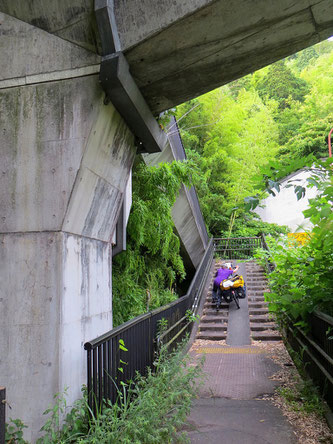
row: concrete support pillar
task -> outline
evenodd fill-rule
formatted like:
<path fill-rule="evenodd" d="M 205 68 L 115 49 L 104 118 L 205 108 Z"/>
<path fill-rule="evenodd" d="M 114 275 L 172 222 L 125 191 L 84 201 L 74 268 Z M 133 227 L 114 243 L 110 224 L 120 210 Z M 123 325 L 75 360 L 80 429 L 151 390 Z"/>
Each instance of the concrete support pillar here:
<path fill-rule="evenodd" d="M 133 136 L 111 104 L 105 106 L 94 63 L 99 59 L 87 51 L 13 18 L 2 15 L 8 41 L 14 53 L 21 53 L 22 60 L 17 60 L 10 71 L 5 69 L 0 80 L 0 306 L 0 385 L 6 386 L 8 402 L 11 406 L 10 417 L 21 419 L 29 426 L 25 438 L 34 442 L 45 419 L 41 415 L 52 401 L 54 394 L 68 387 L 69 403 L 80 397 L 81 386 L 86 382 L 86 365 L 83 343 L 112 328 L 112 250 L 110 239 L 116 224 L 135 154 Z M 54 50 L 53 63 L 39 64 L 39 55 L 47 52 L 50 47 Z M 0 51 L 0 64 L 7 67 L 4 53 Z M 28 43 L 34 34 L 34 46 Z M 63 53 L 60 59 L 57 49 Z"/>

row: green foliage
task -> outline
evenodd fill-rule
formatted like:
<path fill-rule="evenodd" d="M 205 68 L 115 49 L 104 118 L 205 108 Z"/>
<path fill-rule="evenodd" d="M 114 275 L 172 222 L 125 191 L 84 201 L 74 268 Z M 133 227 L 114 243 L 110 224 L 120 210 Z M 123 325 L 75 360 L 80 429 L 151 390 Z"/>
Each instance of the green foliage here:
<path fill-rule="evenodd" d="M 20 419 L 14 419 L 10 418 L 10 422 L 5 424 L 5 442 L 8 444 L 28 444 L 28 442 L 23 439 L 24 428 L 28 428 L 27 427 Z"/>
<path fill-rule="evenodd" d="M 254 233 L 257 222 L 251 214 L 244 218 L 244 211 L 253 210 L 265 193 L 277 194 L 279 185 L 278 180 L 312 162 L 314 158 L 321 157 L 327 153 L 327 134 L 332 123 L 333 79 L 333 42 L 323 42 L 284 61 L 281 61 L 198 98 L 177 107 L 176 114 L 187 155 L 194 163 L 199 172 L 195 183 L 201 207 L 209 233 L 216 236 L 225 235 L 229 232 L 230 218 L 234 213 L 233 234 L 246 233 Z M 304 192 L 299 187 L 298 192 L 299 198 Z M 244 205 L 244 199 L 250 197 Z"/>
<path fill-rule="evenodd" d="M 203 360 L 194 363 L 188 355 L 184 355 L 184 342 L 173 352 L 169 354 L 163 345 L 154 364 L 154 372 L 149 368 L 147 376 L 136 375 L 135 380 L 125 383 L 121 381 L 121 385 L 118 389 L 118 399 L 115 404 L 105 401 L 105 407 L 94 416 L 88 405 L 86 387 L 82 389 L 83 397 L 75 402 L 73 406 L 69 411 L 66 400 L 66 392 L 54 395 L 54 404 L 43 413 L 49 416 L 41 430 L 44 434 L 37 440 L 37 444 L 95 443 L 101 444 L 124 443 L 148 443 L 146 444 L 173 442 L 176 437 L 178 442 L 187 442 L 186 436 L 179 433 L 179 429 L 184 425 L 192 402 L 196 395 L 198 384 L 203 377 Z M 6 443 L 11 444 L 29 444 L 23 438 L 23 429 L 27 428 L 20 419 L 12 420 L 6 426 Z M 121 339 L 118 346 L 126 348 L 124 343 Z"/>
<path fill-rule="evenodd" d="M 300 412 L 311 413 L 315 413 L 319 416 L 324 416 L 325 410 L 323 402 L 317 390 L 313 385 L 312 381 L 308 380 L 301 380 L 299 383 L 292 387 L 281 387 L 276 390 L 285 398 L 285 399 L 294 411 Z"/>
<path fill-rule="evenodd" d="M 274 237 L 278 237 L 282 234 L 286 234 L 289 230 L 288 227 L 272 223 L 263 222 L 255 215 L 250 215 L 247 213 L 243 213 L 235 222 L 233 230 L 233 237 L 257 237 L 262 233 L 266 235 L 270 235 Z"/>
<path fill-rule="evenodd" d="M 327 157 L 328 153 L 328 134 L 333 125 L 333 114 L 331 113 L 324 118 L 313 121 L 306 121 L 300 128 L 297 134 L 287 142 L 282 152 L 285 155 L 289 156 L 291 155 L 299 157 L 307 156 L 310 154 L 314 154 L 316 158 Z"/>
<path fill-rule="evenodd" d="M 48 418 L 41 429 L 43 436 L 37 440 L 37 444 L 62 444 L 74 442 L 77 442 L 80 436 L 87 434 L 89 429 L 89 413 L 86 398 L 86 387 L 82 388 L 83 398 L 76 401 L 73 406 L 69 411 L 66 400 L 67 393 L 67 389 L 65 389 L 64 393 L 58 393 L 54 395 L 54 402 L 44 413 L 44 415 L 48 415 Z"/>
<path fill-rule="evenodd" d="M 195 172 L 188 162 L 174 162 L 170 164 L 161 164 L 157 167 L 148 167 L 142 163 L 138 164 L 133 173 L 133 201 L 127 229 L 127 250 L 116 256 L 113 262 L 113 310 L 115 326 L 149 310 L 167 304 L 179 296 L 174 292 L 173 286 L 177 279 L 184 279 L 185 271 L 180 254 L 180 242 L 174 231 L 174 224 L 172 218 L 171 210 L 182 184 L 190 185 L 190 175 Z"/>
<path fill-rule="evenodd" d="M 269 259 L 278 266 L 269 276 L 269 280 L 271 292 L 267 296 L 271 304 L 271 309 L 280 314 L 287 313 L 295 322 L 300 321 L 306 323 L 308 314 L 312 312 L 316 307 L 329 314 L 333 315 L 333 214 L 332 210 L 333 194 L 332 171 L 332 158 L 324 162 L 318 162 L 313 175 L 309 180 L 309 185 L 318 187 L 319 194 L 314 198 L 309 200 L 310 205 L 309 209 L 305 210 L 304 214 L 314 225 L 308 241 L 305 245 L 294 244 L 290 239 L 278 240 L 268 239 L 270 250 Z M 267 259 L 267 252 L 258 252 L 257 257 L 262 260 Z"/>
<path fill-rule="evenodd" d="M 186 318 L 188 322 L 196 322 L 198 323 L 200 319 L 200 316 L 195 314 L 195 313 L 191 312 L 193 311 L 188 309 L 185 314 Z"/>
<path fill-rule="evenodd" d="M 177 108 L 177 117 L 180 122 L 181 132 L 188 159 L 191 159 L 200 173 L 195 179 L 195 183 L 201 206 L 208 229 L 211 234 L 219 236 L 228 230 L 230 216 L 243 198 L 253 190 L 251 176 L 259 173 L 260 166 L 274 157 L 277 151 L 278 128 L 269 112 L 256 92 L 252 90 L 247 91 L 244 87 L 250 84 L 249 79 L 239 83 L 236 89 L 224 87 L 203 96 L 196 100 L 197 107 L 193 107 L 193 100 L 189 111 L 189 106 L 182 105 Z M 236 220 L 241 217 L 242 211 L 237 211 Z"/>
<path fill-rule="evenodd" d="M 171 116 L 174 116 L 175 114 L 176 109 L 174 108 L 173 108 L 160 113 L 158 120 L 158 122 L 162 129 L 167 129 L 168 126 L 170 121 Z"/>
<path fill-rule="evenodd" d="M 161 353 L 155 364 L 155 371 L 148 370 L 148 375 L 145 377 L 137 375 L 135 382 L 130 387 L 126 398 L 120 397 L 117 405 L 109 405 L 98 418 L 93 419 L 92 426 L 88 435 L 77 441 L 81 443 L 143 443 L 158 443 L 173 442 L 177 435 L 178 443 L 186 438 L 176 432 L 184 423 L 190 408 L 191 402 L 196 393 L 196 379 L 202 375 L 202 364 L 189 365 L 189 358 L 184 356 L 180 348 L 169 356 L 163 347 Z"/>
<path fill-rule="evenodd" d="M 256 88 L 262 100 L 273 99 L 277 101 L 279 109 L 284 109 L 290 106 L 288 100 L 292 99 L 300 102 L 304 101 L 306 95 L 309 91 L 309 87 L 306 81 L 294 75 L 290 68 L 286 65 L 285 61 L 279 61 L 269 66 L 267 73 L 263 77 L 259 79 L 256 85 Z"/>
<path fill-rule="evenodd" d="M 297 369 L 297 374 L 295 374 L 295 382 L 287 387 L 279 387 L 277 390 L 285 399 L 292 409 L 297 412 L 314 413 L 321 417 L 327 410 L 318 390 L 314 385 L 312 380 L 308 376 L 304 367 L 304 362 L 303 355 L 306 348 L 301 349 L 301 351 L 297 352 L 290 347 L 287 342 L 286 347 Z"/>

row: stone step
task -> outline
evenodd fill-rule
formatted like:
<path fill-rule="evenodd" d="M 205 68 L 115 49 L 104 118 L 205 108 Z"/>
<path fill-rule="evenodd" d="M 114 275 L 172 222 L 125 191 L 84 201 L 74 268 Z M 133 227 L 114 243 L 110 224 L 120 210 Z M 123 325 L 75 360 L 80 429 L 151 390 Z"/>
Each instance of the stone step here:
<path fill-rule="evenodd" d="M 207 324 L 211 324 L 209 323 L 227 325 L 228 321 L 228 317 L 225 317 L 211 316 L 209 317 L 202 317 L 200 320 L 200 324 L 198 325 Z"/>
<path fill-rule="evenodd" d="M 248 304 L 249 309 L 262 308 L 268 307 L 269 303 L 264 301 L 259 301 L 255 302 L 249 301 Z"/>
<path fill-rule="evenodd" d="M 258 278 L 254 280 L 253 278 L 247 278 L 246 281 L 247 284 L 251 286 L 262 285 L 268 286 L 268 281 L 264 278 Z"/>
<path fill-rule="evenodd" d="M 213 304 L 213 302 L 212 298 L 207 298 L 205 302 L 205 304 Z M 222 300 L 222 305 L 225 305 L 225 308 L 228 308 L 228 304 L 223 301 Z M 215 301 L 214 304 L 215 306 Z"/>
<path fill-rule="evenodd" d="M 257 302 L 255 303 L 259 302 L 257 303 L 262 302 L 266 302 L 264 297 L 262 296 L 252 297 L 254 296 L 249 296 L 248 299 L 249 302 Z"/>
<path fill-rule="evenodd" d="M 278 333 L 272 332 L 253 332 L 252 334 L 251 332 L 251 337 L 253 340 L 268 341 L 278 341 L 282 340 L 282 336 Z"/>
<path fill-rule="evenodd" d="M 227 336 L 226 332 L 211 332 L 207 331 L 209 332 L 198 332 L 197 337 L 197 339 L 216 340 L 225 340 Z"/>
<path fill-rule="evenodd" d="M 249 307 L 249 313 L 250 317 L 252 315 L 264 315 L 269 313 L 268 308 L 264 308 L 260 309 L 262 308 L 250 309 Z"/>
<path fill-rule="evenodd" d="M 206 315 L 211 316 L 209 315 L 214 315 L 218 314 L 222 316 L 227 316 L 228 312 L 222 309 L 220 309 L 217 313 L 216 309 L 209 309 L 209 308 L 204 310 L 203 314 Z"/>
<path fill-rule="evenodd" d="M 250 315 L 250 323 L 270 323 L 273 321 L 271 317 L 268 315 Z"/>
<path fill-rule="evenodd" d="M 205 305 L 207 303 L 213 303 L 212 299 L 211 297 L 207 297 L 205 301 Z M 228 304 L 223 302 L 222 301 L 222 306 L 223 304 L 227 307 L 226 308 L 228 307 Z"/>
<path fill-rule="evenodd" d="M 212 311 L 216 312 L 217 308 L 215 304 L 211 304 L 209 305 L 205 305 L 204 307 L 204 311 L 207 312 L 207 310 L 214 310 Z M 220 306 L 218 311 L 220 312 L 224 311 L 225 312 L 228 307 L 227 305 L 223 305 L 222 307 Z"/>
<path fill-rule="evenodd" d="M 263 296 L 265 292 L 263 291 L 252 291 L 249 289 L 248 288 L 246 292 L 249 297 L 257 296 L 262 297 L 263 297 Z"/>
<path fill-rule="evenodd" d="M 277 330 L 277 325 L 272 323 L 260 323 L 254 324 L 250 323 L 250 330 L 253 331 L 258 331 L 273 330 Z"/>
<path fill-rule="evenodd" d="M 206 331 L 204 332 L 211 331 L 226 331 L 227 329 L 227 325 L 223 325 L 220 323 L 213 323 L 201 324 L 200 322 L 199 328 L 199 332 Z"/>
<path fill-rule="evenodd" d="M 259 286 L 261 285 L 250 285 L 252 286 L 247 285 L 247 287 L 246 287 L 248 291 L 254 291 L 258 292 L 259 291 L 264 292 L 262 291 L 267 290 L 267 287 L 265 285 Z"/>

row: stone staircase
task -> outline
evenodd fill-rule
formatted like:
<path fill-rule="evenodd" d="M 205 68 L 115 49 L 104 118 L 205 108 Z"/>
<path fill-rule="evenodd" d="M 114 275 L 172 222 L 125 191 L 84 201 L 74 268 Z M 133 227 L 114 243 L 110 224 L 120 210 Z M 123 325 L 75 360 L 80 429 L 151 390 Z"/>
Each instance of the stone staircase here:
<path fill-rule="evenodd" d="M 268 308 L 268 304 L 265 300 L 264 295 L 268 288 L 268 284 L 265 275 L 264 269 L 254 261 L 245 263 L 246 273 L 246 281 L 250 323 L 251 337 L 254 340 L 269 341 L 276 341 L 282 339 L 274 320 L 273 316 L 269 314 Z"/>
<path fill-rule="evenodd" d="M 264 293 L 268 289 L 267 281 L 263 268 L 254 261 L 250 261 L 245 264 L 246 275 L 245 280 L 247 292 L 250 328 L 251 336 L 252 340 L 271 341 L 281 340 L 281 336 L 278 330 L 273 318 L 268 311 L 268 303 L 265 302 Z M 198 331 L 196 338 L 215 341 L 227 339 L 229 304 L 222 303 L 220 310 L 217 312 L 215 306 L 212 301 L 212 291 L 213 283 L 211 281 L 204 305 Z M 219 265 L 215 264 L 214 276 Z"/>
<path fill-rule="evenodd" d="M 197 339 L 220 340 L 225 340 L 227 336 L 228 318 L 228 304 L 222 303 L 219 311 L 217 312 L 214 305 L 212 301 L 212 294 L 213 282 L 211 282 L 209 288 L 206 298 L 203 310 L 203 313 L 200 319 L 199 329 L 197 335 Z M 218 267 L 215 263 L 214 276 Z"/>

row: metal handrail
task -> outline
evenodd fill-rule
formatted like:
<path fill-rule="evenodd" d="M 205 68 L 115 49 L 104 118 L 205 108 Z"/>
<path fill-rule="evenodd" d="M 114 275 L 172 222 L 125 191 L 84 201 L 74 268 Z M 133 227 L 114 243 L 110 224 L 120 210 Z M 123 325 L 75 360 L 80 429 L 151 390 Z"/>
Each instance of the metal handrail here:
<path fill-rule="evenodd" d="M 261 247 L 262 244 L 261 237 L 251 236 L 253 237 L 234 237 L 214 238 L 214 243 L 215 251 L 220 254 L 221 258 L 226 258 L 230 260 L 235 259 L 243 259 L 252 258 L 254 253 L 257 248 Z"/>
<path fill-rule="evenodd" d="M 171 345 L 181 339 L 193 323 L 187 319 L 186 311 L 197 306 L 202 294 L 204 284 L 207 278 L 213 258 L 213 240 L 211 239 L 204 255 L 196 272 L 186 295 L 166 305 L 139 316 L 84 344 L 84 348 L 87 352 L 87 374 L 88 402 L 91 409 L 95 410 L 101 407 L 103 399 L 110 399 L 113 403 L 117 396 L 117 389 L 115 382 L 132 380 L 138 370 L 142 375 L 148 367 L 152 367 L 156 356 L 158 324 L 161 319 L 167 319 L 170 324 L 168 334 L 163 337 L 167 345 Z M 130 351 L 128 355 L 120 346 L 122 339 Z M 128 361 L 119 373 L 120 362 Z"/>
<path fill-rule="evenodd" d="M 144 314 L 138 316 L 128 321 L 98 337 L 95 339 L 88 341 L 84 344 L 84 350 L 90 350 L 96 347 L 102 343 L 106 340 L 110 339 L 115 336 L 133 326 L 152 316 L 162 312 L 174 306 L 180 304 L 184 300 L 190 297 L 196 284 L 202 267 L 204 263 L 207 258 L 207 255 L 212 254 L 212 247 L 213 239 L 211 239 L 206 250 L 206 252 L 201 261 L 191 282 L 189 289 L 185 295 L 166 305 L 157 308 L 151 311 Z"/>

